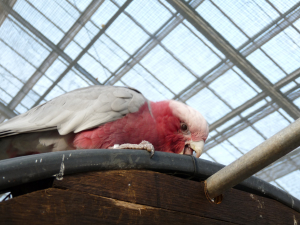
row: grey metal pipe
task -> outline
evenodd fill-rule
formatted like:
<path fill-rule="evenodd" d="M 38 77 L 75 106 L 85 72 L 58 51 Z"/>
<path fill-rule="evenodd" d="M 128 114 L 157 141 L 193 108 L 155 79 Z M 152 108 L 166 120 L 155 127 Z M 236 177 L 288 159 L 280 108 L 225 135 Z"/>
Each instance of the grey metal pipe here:
<path fill-rule="evenodd" d="M 207 192 L 210 198 L 214 198 L 222 194 L 223 192 L 239 183 L 262 169 L 275 161 L 293 150 L 300 145 L 300 119 L 297 120 L 284 129 L 279 132 L 261 144 L 238 159 L 232 163 L 211 176 L 206 181 Z"/>

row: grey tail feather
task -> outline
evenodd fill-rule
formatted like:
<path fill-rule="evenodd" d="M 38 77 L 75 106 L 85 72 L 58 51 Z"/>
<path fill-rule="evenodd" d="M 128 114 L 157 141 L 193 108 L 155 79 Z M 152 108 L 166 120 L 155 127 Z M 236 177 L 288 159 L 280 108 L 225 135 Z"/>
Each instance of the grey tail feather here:
<path fill-rule="evenodd" d="M 147 98 L 147 103 L 150 114 L 154 120 L 155 122 L 155 119 L 152 113 L 151 104 L 150 106 L 150 102 Z"/>

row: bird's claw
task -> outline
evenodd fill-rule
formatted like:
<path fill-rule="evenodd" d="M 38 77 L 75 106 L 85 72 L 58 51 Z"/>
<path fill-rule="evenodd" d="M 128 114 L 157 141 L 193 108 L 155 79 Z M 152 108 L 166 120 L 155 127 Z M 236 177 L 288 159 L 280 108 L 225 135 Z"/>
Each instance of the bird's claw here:
<path fill-rule="evenodd" d="M 154 149 L 155 148 L 151 149 L 151 153 L 150 158 L 152 158 L 153 157 L 155 152 Z"/>
<path fill-rule="evenodd" d="M 146 150 L 151 153 L 150 157 L 151 159 L 154 155 L 155 151 L 154 146 L 149 142 L 144 140 L 139 144 L 127 144 L 129 143 L 118 145 L 120 144 L 116 144 L 112 147 L 109 147 L 109 149 L 139 149 Z"/>

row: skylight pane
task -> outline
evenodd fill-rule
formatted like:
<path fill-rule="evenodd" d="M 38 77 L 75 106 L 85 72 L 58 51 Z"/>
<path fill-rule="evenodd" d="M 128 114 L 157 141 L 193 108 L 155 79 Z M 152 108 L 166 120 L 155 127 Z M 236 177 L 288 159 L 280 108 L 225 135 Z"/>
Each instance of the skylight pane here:
<path fill-rule="evenodd" d="M 268 80 L 273 84 L 280 80 L 286 76 L 284 72 L 270 59 L 259 49 L 258 49 L 248 56 L 247 58 Z"/>
<path fill-rule="evenodd" d="M 24 113 L 28 111 L 28 109 L 21 104 L 19 104 L 15 109 L 15 111 L 19 113 L 19 114 Z"/>
<path fill-rule="evenodd" d="M 6 19 L 0 28 L 0 39 L 17 52 L 25 58 L 31 63 L 35 66 L 38 67 L 44 60 L 48 55 L 49 51 L 40 44 L 13 22 L 7 19 Z"/>
<path fill-rule="evenodd" d="M 289 122 L 276 111 L 275 112 L 269 115 L 255 123 L 254 126 L 255 127 L 266 137 L 269 138 L 284 128 L 290 124 Z"/>
<path fill-rule="evenodd" d="M 89 86 L 86 81 L 85 81 L 82 79 L 71 70 L 71 71 L 68 72 L 58 84 L 64 90 L 67 92 L 72 91 L 76 89 L 77 89 Z"/>
<path fill-rule="evenodd" d="M 0 98 L 2 102 L 7 103 L 4 105 L 6 105 L 12 100 L 12 96 L 11 96 L 8 94 L 2 89 L 0 89 Z"/>
<path fill-rule="evenodd" d="M 212 3 L 208 1 L 204 1 L 196 10 L 200 15 L 201 16 L 207 21 L 222 35 L 228 40 L 233 47 L 237 48 L 249 39 L 238 29 L 238 28 L 215 7 Z"/>
<path fill-rule="evenodd" d="M 21 57 L 14 51 L 6 45 L 1 41 L 0 42 L 0 50 L 1 48 L 0 55 L 0 62 L 1 66 L 17 77 L 23 82 L 25 83 L 34 72 L 35 70 L 36 69 L 32 66 Z"/>
<path fill-rule="evenodd" d="M 211 88 L 222 97 L 223 100 L 225 101 L 234 108 L 235 108 L 241 105 L 253 97 L 257 94 L 248 84 L 246 84 L 234 71 L 230 70 L 224 74 L 208 86 Z"/>
<path fill-rule="evenodd" d="M 53 24 L 47 19 L 39 12 L 31 6 L 24 0 L 18 0 L 14 6 L 13 9 L 17 12 L 26 20 L 33 26 L 43 34 L 55 44 L 56 44 L 60 41 L 64 34 L 62 31 L 61 31 Z"/>
<path fill-rule="evenodd" d="M 208 46 L 209 46 L 210 50 L 211 48 L 213 52 L 220 57 L 220 58 L 225 59 L 225 55 L 220 51 L 204 36 L 203 35 L 202 33 L 197 30 L 194 26 L 185 19 L 183 22 L 183 24 L 184 24 L 204 43 Z"/>
<path fill-rule="evenodd" d="M 39 98 L 40 96 L 33 91 L 31 89 L 26 96 L 25 96 L 21 102 L 24 105 L 29 108 L 31 108 Z"/>
<path fill-rule="evenodd" d="M 122 13 L 108 29 L 106 32 L 109 36 L 113 39 L 124 49 L 130 54 L 132 54 L 143 44 L 144 44 L 149 37 L 145 32 L 132 21 L 129 17 Z"/>
<path fill-rule="evenodd" d="M 171 99 L 174 95 L 165 87 L 143 68 L 139 65 L 137 65 L 127 73 L 126 74 L 122 79 L 122 81 L 126 83 L 129 86 L 135 88 L 143 93 L 144 96 L 148 99 L 152 101 L 159 101 L 169 99 Z"/>
<path fill-rule="evenodd" d="M 264 141 L 264 138 L 256 132 L 253 128 L 249 127 L 245 129 L 234 135 L 228 139 L 229 141 L 241 151 L 244 153 L 246 153 L 254 148 L 260 144 Z"/>
<path fill-rule="evenodd" d="M 69 3 L 73 4 L 74 8 L 75 7 L 82 12 L 84 11 L 91 2 L 93 0 L 84 0 L 86 1 L 78 0 L 73 0 Z"/>
<path fill-rule="evenodd" d="M 217 97 L 209 90 L 205 88 L 199 92 L 187 101 L 187 104 L 191 106 L 200 112 L 210 124 L 211 124 L 219 119 L 231 111 L 229 107 L 226 105 Z"/>
<path fill-rule="evenodd" d="M 300 62 L 300 35 L 294 28 L 290 27 L 288 27 L 282 32 L 277 35 L 268 42 L 262 47 L 266 52 L 269 55 L 288 73 L 290 73 L 299 68 Z"/>
<path fill-rule="evenodd" d="M 226 129 L 237 122 L 238 120 L 239 122 L 240 118 L 241 117 L 237 116 L 229 120 L 220 126 L 216 129 L 219 133 L 220 132 Z"/>
<path fill-rule="evenodd" d="M 45 98 L 45 100 L 49 101 L 50 100 L 65 93 L 65 91 L 60 88 L 61 87 L 55 86 Z"/>
<path fill-rule="evenodd" d="M 296 87 L 297 86 L 295 82 L 291 82 L 289 83 L 283 87 L 281 88 L 280 89 L 281 92 L 284 93 L 288 91 L 294 87 Z"/>
<path fill-rule="evenodd" d="M 88 54 L 85 54 L 79 61 L 78 63 L 88 72 L 92 75 L 102 83 L 112 74 L 107 70 L 99 63 L 93 58 Z"/>
<path fill-rule="evenodd" d="M 279 14 L 265 1 L 232 1 L 216 0 L 212 1 L 225 13 L 232 19 L 234 23 L 238 25 L 250 38 L 257 33 L 267 25 L 279 16 Z"/>
<path fill-rule="evenodd" d="M 290 193 L 290 194 L 299 199 L 300 197 L 300 191 L 299 187 L 300 179 L 300 171 L 298 170 L 297 170 L 285 175 L 285 176 L 278 179 L 275 181 L 277 182 Z"/>
<path fill-rule="evenodd" d="M 42 76 L 34 86 L 32 89 L 37 93 L 40 95 L 43 95 L 47 89 L 51 86 L 53 82 L 48 78 L 46 76 Z"/>
<path fill-rule="evenodd" d="M 90 22 L 88 21 L 82 29 L 78 32 L 74 38 L 75 41 L 83 48 L 85 48 L 90 42 L 94 37 L 100 30 Z"/>
<path fill-rule="evenodd" d="M 282 1 L 274 0 L 270 0 L 270 1 L 276 8 L 278 10 L 282 13 L 285 13 L 287 11 L 297 3 L 300 1 L 296 0 L 288 0 Z"/>
<path fill-rule="evenodd" d="M 81 47 L 73 41 L 71 41 L 65 49 L 64 52 L 68 55 L 74 60 L 80 53 L 82 51 L 82 47 Z"/>
<path fill-rule="evenodd" d="M 0 88 L 1 88 L 6 91 L 9 95 L 14 96 L 18 93 L 21 88 L 22 88 L 23 84 L 21 81 L 14 76 L 8 72 L 2 67 L 0 65 Z"/>
<path fill-rule="evenodd" d="M 242 154 L 235 149 L 231 144 L 226 141 L 208 150 L 207 153 L 219 163 L 226 165 L 230 164 L 231 163 L 241 156 Z"/>
<path fill-rule="evenodd" d="M 298 98 L 294 100 L 293 102 L 300 110 L 300 98 Z"/>
<path fill-rule="evenodd" d="M 78 11 L 70 4 L 66 1 L 48 1 L 45 5 L 44 1 L 36 0 L 29 0 L 30 3 L 34 5 L 35 9 L 36 8 L 57 26 L 65 32 L 67 32 L 78 18 L 79 18 L 80 15 Z"/>
<path fill-rule="evenodd" d="M 263 106 L 267 103 L 266 100 L 262 100 L 257 103 L 253 105 L 252 106 L 241 113 L 242 116 L 245 117 L 247 116 L 256 110 Z"/>
<path fill-rule="evenodd" d="M 60 59 L 61 58 L 57 59 L 56 59 L 53 64 L 49 67 L 45 74 L 53 81 L 55 81 L 64 71 L 67 67 Z"/>
<path fill-rule="evenodd" d="M 128 59 L 129 55 L 126 53 L 117 45 L 106 36 L 102 35 L 101 38 L 96 41 L 94 45 L 90 48 L 89 53 L 93 55 L 97 60 L 107 67 L 110 71 L 115 72 L 121 65 L 124 61 Z"/>
<path fill-rule="evenodd" d="M 133 1 L 126 9 L 126 11 L 146 29 L 152 34 L 158 30 L 171 16 L 171 13 L 157 1 L 155 0 L 150 1 L 146 0 L 140 0 L 138 1 Z"/>
<path fill-rule="evenodd" d="M 99 8 L 92 16 L 91 19 L 98 27 L 102 27 L 102 25 L 106 26 L 105 25 L 117 11 L 118 9 L 118 7 L 110 1 L 104 1 L 104 2 Z"/>
<path fill-rule="evenodd" d="M 234 70 L 242 79 L 243 77 L 243 81 L 244 79 L 246 83 L 247 81 L 247 85 L 248 83 L 255 91 L 259 93 L 263 91 L 247 76 L 236 66 L 234 66 L 233 68 L 233 72 Z"/>
<path fill-rule="evenodd" d="M 222 60 L 215 54 L 198 38 L 185 27 L 184 25 L 180 24 L 165 38 L 164 38 L 162 42 L 170 51 L 174 53 L 177 58 L 178 58 L 197 75 L 200 76 L 202 75 Z"/>
<path fill-rule="evenodd" d="M 159 46 L 157 46 L 149 53 L 142 59 L 141 63 L 161 81 L 174 92 L 178 93 L 181 91 L 197 78 L 193 76 L 182 66 L 164 50 Z"/>

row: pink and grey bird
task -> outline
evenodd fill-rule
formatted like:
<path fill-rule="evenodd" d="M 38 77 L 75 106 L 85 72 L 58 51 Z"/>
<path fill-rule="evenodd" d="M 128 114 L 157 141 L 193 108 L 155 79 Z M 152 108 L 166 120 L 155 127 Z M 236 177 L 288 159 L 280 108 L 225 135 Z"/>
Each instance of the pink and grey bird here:
<path fill-rule="evenodd" d="M 91 86 L 86 88 L 78 89 L 57 97 L 5 122 L 0 125 L 0 159 L 8 158 L 31 154 L 66 150 L 85 149 L 132 148 L 151 150 L 150 142 L 156 151 L 192 155 L 194 150 L 198 158 L 201 154 L 209 132 L 207 122 L 199 112 L 189 106 L 177 101 L 171 100 L 156 102 L 149 101 L 138 91 L 130 88 L 107 86 Z"/>

